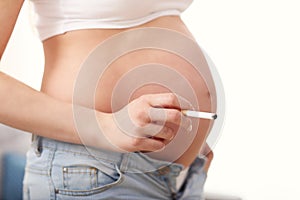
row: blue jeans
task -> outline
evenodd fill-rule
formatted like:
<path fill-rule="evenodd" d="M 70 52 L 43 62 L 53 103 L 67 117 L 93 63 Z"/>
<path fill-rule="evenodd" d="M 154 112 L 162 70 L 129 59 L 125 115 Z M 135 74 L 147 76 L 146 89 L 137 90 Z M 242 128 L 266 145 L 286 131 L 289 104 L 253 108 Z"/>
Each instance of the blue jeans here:
<path fill-rule="evenodd" d="M 180 164 L 167 162 L 153 159 L 142 153 L 119 153 L 84 147 L 85 146 L 61 142 L 41 137 L 37 137 L 33 142 L 31 147 L 27 154 L 27 160 L 24 180 L 23 197 L 26 200 L 41 200 L 45 199 L 56 200 L 100 200 L 104 199 L 115 200 L 121 199 L 136 200 L 165 200 L 176 199 L 195 200 L 203 199 L 203 188 L 206 177 L 203 167 L 205 162 L 205 158 L 196 158 L 190 167 L 184 183 L 178 191 L 176 188 L 176 178 L 184 167 Z"/>

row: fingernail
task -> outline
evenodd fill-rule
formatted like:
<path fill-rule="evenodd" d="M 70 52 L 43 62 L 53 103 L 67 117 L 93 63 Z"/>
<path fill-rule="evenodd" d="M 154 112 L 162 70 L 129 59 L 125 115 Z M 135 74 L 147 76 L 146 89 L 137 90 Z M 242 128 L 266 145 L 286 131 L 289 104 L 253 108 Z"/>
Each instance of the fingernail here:
<path fill-rule="evenodd" d="M 175 135 L 173 133 L 173 129 L 169 128 L 168 127 L 167 134 L 171 135 L 172 136 L 168 139 L 171 140 L 173 139 Z"/>
<path fill-rule="evenodd" d="M 156 151 L 160 151 L 164 150 L 166 145 L 162 143 L 163 144 L 160 144 L 156 147 L 158 147 L 158 150 Z"/>
<path fill-rule="evenodd" d="M 193 128 L 192 124 L 192 120 L 190 119 L 188 119 L 189 125 L 187 129 L 188 132 L 191 132 Z"/>

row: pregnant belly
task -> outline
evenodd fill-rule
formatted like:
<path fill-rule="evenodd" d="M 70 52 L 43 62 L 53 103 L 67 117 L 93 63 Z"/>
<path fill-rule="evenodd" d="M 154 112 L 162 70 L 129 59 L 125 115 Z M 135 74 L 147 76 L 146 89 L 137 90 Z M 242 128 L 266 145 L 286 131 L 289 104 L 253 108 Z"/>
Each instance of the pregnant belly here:
<path fill-rule="evenodd" d="M 83 105 L 89 107 L 94 107 L 98 110 L 104 112 L 113 112 L 118 110 L 125 106 L 134 99 L 144 94 L 148 94 L 170 92 L 174 92 L 180 95 L 192 104 L 191 106 L 198 110 L 210 112 L 214 112 L 216 108 L 214 99 L 216 95 L 214 90 L 208 88 L 215 88 L 211 79 L 202 75 L 196 67 L 180 56 L 170 52 L 156 49 L 141 49 L 127 54 L 120 57 L 110 64 L 101 76 L 95 90 L 95 105 Z M 62 100 L 72 102 L 73 89 L 78 73 L 80 70 L 80 65 L 90 50 L 110 35 L 109 33 L 97 30 L 89 31 L 83 30 L 81 31 L 76 31 L 52 38 L 44 43 L 45 55 L 46 58 L 45 63 L 46 65 L 41 90 L 49 95 Z M 209 131 L 211 124 L 210 120 L 193 119 L 195 123 L 200 122 L 193 139 L 185 149 L 180 156 L 176 157 L 175 161 L 186 166 L 190 164 L 198 153 Z M 190 37 L 189 33 L 177 18 L 170 18 L 166 17 L 154 22 L 148 26 L 165 27 L 179 31 Z M 208 69 L 207 63 L 201 51 L 199 51 L 199 57 L 202 69 Z M 169 160 L 172 150 L 164 154 L 153 156 L 160 159 Z M 184 135 L 176 141 L 176 146 L 181 146 L 185 137 Z M 115 48 L 121 48 L 122 44 L 119 46 L 111 46 L 107 53 Z M 196 102 L 191 98 L 196 96 Z M 165 23 L 173 25 L 160 25 Z M 186 51 L 194 51 L 191 49 L 186 49 Z M 116 33 L 120 32 L 113 30 Z M 170 20 L 174 22 L 169 23 Z"/>
<path fill-rule="evenodd" d="M 156 50 L 144 49 L 127 54 L 119 58 L 109 66 L 100 78 L 95 95 L 96 109 L 105 112 L 116 112 L 125 106 L 131 101 L 145 94 L 163 93 L 168 92 L 173 92 L 179 95 L 189 102 L 190 106 L 194 109 L 209 112 L 215 112 L 215 107 L 211 98 L 213 94 L 209 90 L 205 79 L 194 66 L 181 57 L 172 53 L 160 50 Z M 178 131 L 177 135 L 169 146 L 162 152 L 152 154 L 148 154 L 154 158 L 171 161 L 175 160 L 183 164 L 188 165 L 199 151 L 209 131 L 211 125 L 209 120 L 192 119 L 193 125 L 198 125 L 198 130 L 194 132 L 195 134 L 189 135 L 190 133 Z M 203 62 L 204 67 L 209 67 Z M 195 103 L 193 97 L 197 98 Z"/>
<path fill-rule="evenodd" d="M 173 92 L 181 96 L 191 103 L 193 108 L 202 110 L 203 111 L 211 112 L 215 109 L 211 101 L 211 93 L 208 88 L 205 79 L 194 66 L 181 57 L 172 53 L 160 50 L 156 50 L 144 49 L 127 54 L 121 57 L 107 67 L 104 73 L 99 77 L 99 81 L 95 95 L 96 109 L 105 112 L 113 112 L 117 111 L 128 104 L 132 100 L 142 95 L 147 94 L 170 92 Z M 194 96 L 197 100 L 197 103 L 192 97 Z"/>

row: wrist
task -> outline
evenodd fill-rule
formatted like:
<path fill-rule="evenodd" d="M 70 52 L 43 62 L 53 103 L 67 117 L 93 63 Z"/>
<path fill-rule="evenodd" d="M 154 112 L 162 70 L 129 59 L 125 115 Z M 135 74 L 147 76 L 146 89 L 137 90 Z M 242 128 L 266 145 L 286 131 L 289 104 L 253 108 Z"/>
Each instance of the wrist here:
<path fill-rule="evenodd" d="M 93 141 L 96 147 L 101 148 L 103 148 L 107 150 L 119 152 L 125 152 L 122 148 L 118 146 L 118 142 L 122 141 L 121 134 L 122 136 L 122 134 L 114 122 L 114 118 L 113 113 L 107 113 L 96 111 L 95 112 L 95 116 L 97 120 L 97 130 Z"/>

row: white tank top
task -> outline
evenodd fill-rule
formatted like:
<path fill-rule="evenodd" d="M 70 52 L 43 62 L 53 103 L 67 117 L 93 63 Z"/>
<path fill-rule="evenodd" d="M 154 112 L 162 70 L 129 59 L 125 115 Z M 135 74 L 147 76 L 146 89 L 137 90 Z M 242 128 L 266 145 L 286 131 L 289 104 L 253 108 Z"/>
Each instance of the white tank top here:
<path fill-rule="evenodd" d="M 91 29 L 95 28 L 112 29 L 127 28 L 137 26 L 162 16 L 173 15 L 179 15 L 190 6 L 193 0 L 30 0 L 33 4 L 34 9 L 37 17 L 35 23 L 41 40 L 44 40 L 53 36 L 74 30 L 83 29 Z"/>

